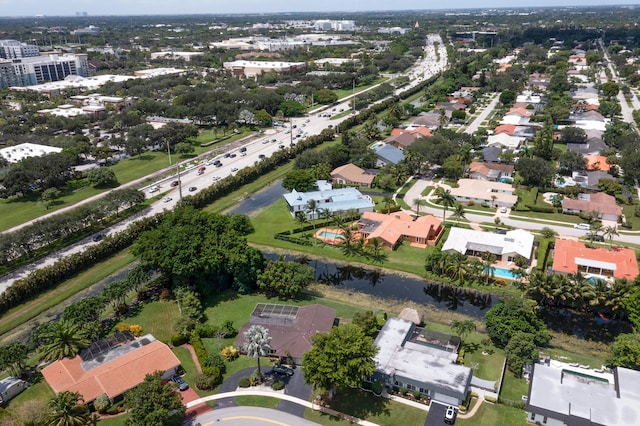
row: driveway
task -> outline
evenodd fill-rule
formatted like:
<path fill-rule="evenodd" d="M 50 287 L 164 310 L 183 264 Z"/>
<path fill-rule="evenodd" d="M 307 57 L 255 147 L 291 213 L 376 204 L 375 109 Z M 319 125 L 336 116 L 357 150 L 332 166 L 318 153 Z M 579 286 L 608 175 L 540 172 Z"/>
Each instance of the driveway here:
<path fill-rule="evenodd" d="M 424 426 L 449 426 L 444 421 L 447 406 L 436 402 L 432 400 L 428 413 L 427 417 L 425 421 Z"/>

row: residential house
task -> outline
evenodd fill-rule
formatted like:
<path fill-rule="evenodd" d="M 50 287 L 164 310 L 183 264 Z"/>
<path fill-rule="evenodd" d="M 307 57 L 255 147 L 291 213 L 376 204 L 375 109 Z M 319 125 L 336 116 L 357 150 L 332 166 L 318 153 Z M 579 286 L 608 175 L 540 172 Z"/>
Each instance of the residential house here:
<path fill-rule="evenodd" d="M 376 144 L 373 148 L 375 151 L 377 159 L 376 163 L 377 167 L 382 167 L 386 165 L 395 165 L 404 160 L 405 156 L 404 152 L 392 145 L 388 144 Z"/>
<path fill-rule="evenodd" d="M 167 380 L 176 373 L 180 365 L 180 361 L 167 345 L 157 340 L 150 334 L 135 339 L 130 333 L 119 333 L 111 338 L 94 343 L 75 357 L 55 361 L 42 369 L 43 377 L 55 393 L 68 392 L 78 392 L 86 404 L 92 401 L 104 393 L 112 400 L 121 397 L 126 391 L 135 387 L 144 381 L 146 375 L 159 371 L 163 372 L 162 377 Z"/>
<path fill-rule="evenodd" d="M 415 126 L 423 126 L 428 128 L 433 131 L 447 124 L 449 120 L 445 114 L 444 116 L 438 111 L 429 111 L 431 112 L 421 113 L 413 120 L 412 125 Z"/>
<path fill-rule="evenodd" d="M 355 185 L 367 188 L 371 188 L 376 175 L 368 173 L 368 172 L 352 163 L 350 163 L 345 165 L 338 167 L 331 172 L 331 179 L 334 184 L 349 185 Z"/>
<path fill-rule="evenodd" d="M 482 149 L 482 157 L 485 163 L 500 163 L 500 155 L 502 152 L 501 146 L 489 146 Z"/>
<path fill-rule="evenodd" d="M 5 405 L 12 399 L 28 387 L 29 383 L 23 380 L 13 377 L 8 377 L 0 380 L 0 404 Z"/>
<path fill-rule="evenodd" d="M 271 338 L 271 356 L 282 358 L 291 356 L 296 364 L 300 364 L 305 353 L 311 349 L 313 335 L 320 333 L 328 333 L 336 323 L 336 309 L 317 304 L 305 306 L 300 306 L 258 303 L 255 307 L 247 322 L 242 326 L 236 338 L 235 345 L 240 348 L 244 345 L 244 332 L 254 325 L 260 325 L 267 329 Z"/>
<path fill-rule="evenodd" d="M 458 187 L 450 190 L 451 195 L 455 197 L 457 201 L 464 202 L 474 201 L 476 203 L 481 203 L 485 202 L 494 207 L 512 207 L 517 201 L 517 197 L 514 193 L 514 189 L 512 185 L 506 183 L 487 181 L 472 179 L 460 179 L 458 182 Z"/>
<path fill-rule="evenodd" d="M 611 164 L 607 163 L 607 157 L 599 155 L 586 155 L 587 165 L 587 170 L 597 170 L 609 172 L 611 168 Z"/>
<path fill-rule="evenodd" d="M 552 271 L 567 274 L 575 274 L 579 272 L 600 277 L 609 278 L 633 280 L 638 276 L 639 273 L 635 250 L 626 248 L 589 248 L 582 242 L 574 240 L 557 239 L 555 243 L 555 248 L 553 252 L 553 262 Z"/>
<path fill-rule="evenodd" d="M 487 146 L 499 146 L 513 151 L 519 148 L 519 147 L 526 142 L 526 137 L 512 136 L 506 133 L 498 133 L 500 134 L 495 134 L 488 137 L 487 142 Z"/>
<path fill-rule="evenodd" d="M 516 125 L 512 124 L 499 124 L 494 130 L 494 134 L 497 135 L 503 133 L 505 133 L 509 135 L 513 135 L 514 131 L 515 131 Z"/>
<path fill-rule="evenodd" d="M 623 426 L 640 423 L 640 371 L 617 367 L 610 373 L 602 369 L 595 371 L 582 366 L 551 360 L 547 363 L 534 363 L 530 379 L 528 396 L 526 405 L 527 421 L 532 424 L 542 424 L 552 426 L 566 425 Z"/>
<path fill-rule="evenodd" d="M 370 197 L 363 194 L 355 188 L 351 187 L 344 188 L 306 192 L 299 192 L 294 189 L 291 193 L 284 194 L 290 213 L 294 218 L 298 212 L 304 213 L 308 220 L 312 220 L 317 219 L 321 216 L 321 212 L 326 209 L 333 213 L 341 211 L 345 212 L 352 210 L 360 214 L 369 211 L 374 211 L 374 203 Z M 316 210 L 312 212 L 309 208 L 309 200 L 316 200 Z"/>
<path fill-rule="evenodd" d="M 566 145 L 568 151 L 577 152 L 583 155 L 596 155 L 609 147 L 606 144 L 601 138 L 594 138 L 588 138 L 586 143 L 567 143 Z"/>
<path fill-rule="evenodd" d="M 576 171 L 572 172 L 572 179 L 575 185 L 564 185 L 567 186 L 580 186 L 586 189 L 593 191 L 598 191 L 600 190 L 598 186 L 600 179 L 616 180 L 613 176 L 607 172 L 596 170 L 594 171 Z"/>
<path fill-rule="evenodd" d="M 456 252 L 466 255 L 480 257 L 486 253 L 494 254 L 499 261 L 515 262 L 515 256 L 521 256 L 531 262 L 533 250 L 534 238 L 533 234 L 527 231 L 519 229 L 509 231 L 505 234 L 500 234 L 455 227 L 451 227 L 449 235 L 441 250 L 452 253 Z"/>
<path fill-rule="evenodd" d="M 376 370 L 372 379 L 384 382 L 387 387 L 395 389 L 405 388 L 428 396 L 433 400 L 444 404 L 458 406 L 464 401 L 468 394 L 472 377 L 472 370 L 468 367 L 456 364 L 460 342 L 459 338 L 420 328 L 410 321 L 394 317 L 388 319 L 376 338 L 374 344 L 379 349 L 374 358 Z"/>
<path fill-rule="evenodd" d="M 412 134 L 407 132 L 408 133 L 399 133 L 395 135 L 392 135 L 386 138 L 383 142 L 389 145 L 391 145 L 399 149 L 405 150 L 414 143 L 417 138 L 416 134 Z"/>
<path fill-rule="evenodd" d="M 536 90 L 546 90 L 550 83 L 550 77 L 545 74 L 534 73 L 529 76 L 528 81 L 528 85 L 531 89 Z"/>
<path fill-rule="evenodd" d="M 381 241 L 384 247 L 391 250 L 395 249 L 403 241 L 409 242 L 411 246 L 423 248 L 435 245 L 442 234 L 444 229 L 440 220 L 431 215 L 414 217 L 406 213 L 400 211 L 389 214 L 384 214 L 373 212 L 364 212 L 358 223 L 358 232 L 360 232 L 367 242 L 377 238 Z"/>
<path fill-rule="evenodd" d="M 622 212 L 622 208 L 616 204 L 615 197 L 601 192 L 590 194 L 579 194 L 577 199 L 566 197 L 562 200 L 562 209 L 563 213 L 571 213 L 578 214 L 582 213 L 586 214 L 592 212 L 596 212 L 599 218 L 603 220 L 615 221 L 616 223 Z"/>
<path fill-rule="evenodd" d="M 528 124 L 533 113 L 525 108 L 518 107 L 520 108 L 511 108 L 508 113 L 504 115 L 501 121 L 501 124 L 524 125 Z"/>
<path fill-rule="evenodd" d="M 490 181 L 505 181 L 512 182 L 514 170 L 514 165 L 482 162 L 473 162 L 469 165 L 468 174 L 470 179 L 474 179 Z"/>

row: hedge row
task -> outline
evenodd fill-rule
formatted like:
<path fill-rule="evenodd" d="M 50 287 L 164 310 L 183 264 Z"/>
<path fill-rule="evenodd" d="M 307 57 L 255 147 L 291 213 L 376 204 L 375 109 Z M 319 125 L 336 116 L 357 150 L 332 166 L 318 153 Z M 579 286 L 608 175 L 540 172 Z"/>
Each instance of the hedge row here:
<path fill-rule="evenodd" d="M 537 269 L 543 272 L 546 270 L 546 266 L 549 250 L 550 241 L 546 239 L 542 239 L 538 248 L 537 259 L 538 257 Z"/>

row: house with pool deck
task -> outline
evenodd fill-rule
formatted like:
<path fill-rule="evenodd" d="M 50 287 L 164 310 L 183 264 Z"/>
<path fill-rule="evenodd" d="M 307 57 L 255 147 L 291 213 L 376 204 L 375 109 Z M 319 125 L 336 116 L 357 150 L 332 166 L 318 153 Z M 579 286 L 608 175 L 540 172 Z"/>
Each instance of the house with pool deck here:
<path fill-rule="evenodd" d="M 458 406 L 465 400 L 471 384 L 472 370 L 468 367 L 456 363 L 458 356 L 457 352 L 460 345 L 460 339 L 455 337 L 422 328 L 410 321 L 396 317 L 388 319 L 376 338 L 374 344 L 379 349 L 374 358 L 376 371 L 371 379 L 384 382 L 387 387 L 397 389 L 403 388 L 423 394 L 438 402 Z"/>
<path fill-rule="evenodd" d="M 441 250 L 450 253 L 457 252 L 465 255 L 479 257 L 486 253 L 495 254 L 498 261 L 514 262 L 517 255 L 526 259 L 530 263 L 532 259 L 534 242 L 534 238 L 533 234 L 527 231 L 519 229 L 508 231 L 504 234 L 473 230 L 455 227 L 451 227 L 448 237 Z"/>
<path fill-rule="evenodd" d="M 638 276 L 639 270 L 635 250 L 627 248 L 606 248 L 602 247 L 592 248 L 587 247 L 583 242 L 565 239 L 557 239 L 553 253 L 553 264 L 552 269 L 555 273 L 572 274 L 580 273 L 597 278 L 610 279 L 626 279 L 632 281 Z"/>
<path fill-rule="evenodd" d="M 351 187 L 334 189 L 327 189 L 309 192 L 299 192 L 294 189 L 291 193 L 283 194 L 291 214 L 294 218 L 299 211 L 306 215 L 307 220 L 314 220 L 321 217 L 321 212 L 327 210 L 332 213 L 341 212 L 354 211 L 360 214 L 374 211 L 375 202 L 368 196 L 363 194 L 355 188 Z M 309 200 L 316 200 L 316 210 L 312 212 L 309 208 Z"/>
<path fill-rule="evenodd" d="M 415 216 L 399 211 L 389 214 L 383 214 L 375 212 L 365 212 L 357 224 L 359 233 L 364 237 L 366 242 L 376 238 L 380 240 L 386 249 L 393 250 L 404 241 L 408 242 L 413 247 L 424 248 L 435 245 L 444 231 L 441 221 L 433 215 Z"/>

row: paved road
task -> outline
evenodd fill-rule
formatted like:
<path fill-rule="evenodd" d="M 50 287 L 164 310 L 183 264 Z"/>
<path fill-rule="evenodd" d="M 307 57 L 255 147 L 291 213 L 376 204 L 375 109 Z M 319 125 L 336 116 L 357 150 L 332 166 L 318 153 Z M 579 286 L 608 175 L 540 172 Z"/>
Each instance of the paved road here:
<path fill-rule="evenodd" d="M 487 119 L 487 118 L 494 109 L 499 101 L 499 93 L 492 94 L 493 98 L 490 103 L 486 106 L 474 120 L 473 122 L 468 125 L 464 132 L 464 133 L 468 134 L 472 134 L 476 132 L 481 125 L 483 121 Z"/>
<path fill-rule="evenodd" d="M 638 132 L 638 128 L 633 117 L 633 108 L 629 107 L 621 90 L 617 95 L 617 99 L 621 109 L 621 113 L 624 122 L 629 123 Z M 619 82 L 618 74 L 614 64 L 609 58 L 608 51 L 603 44 L 602 37 L 598 41 L 608 67 L 611 72 L 612 80 L 616 82 Z M 635 109 L 640 109 L 640 103 L 634 94 L 632 92 L 632 104 Z M 604 83 L 608 81 L 608 78 L 603 71 L 599 76 L 600 83 Z"/>
<path fill-rule="evenodd" d="M 233 426 L 271 426 L 275 425 L 282 426 L 314 426 L 318 424 L 293 415 L 276 410 L 259 407 L 248 407 L 233 407 L 217 409 L 199 416 L 193 421 L 188 424 L 193 425 L 198 423 L 202 426 L 218 425 Z"/>

